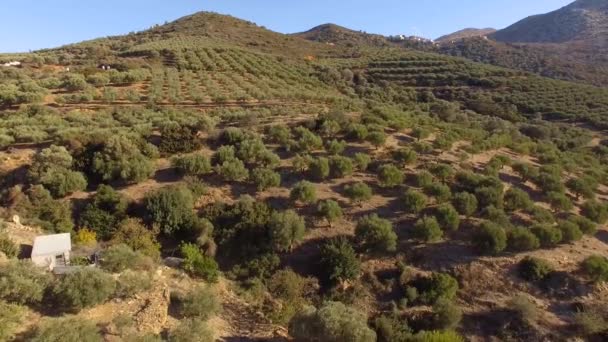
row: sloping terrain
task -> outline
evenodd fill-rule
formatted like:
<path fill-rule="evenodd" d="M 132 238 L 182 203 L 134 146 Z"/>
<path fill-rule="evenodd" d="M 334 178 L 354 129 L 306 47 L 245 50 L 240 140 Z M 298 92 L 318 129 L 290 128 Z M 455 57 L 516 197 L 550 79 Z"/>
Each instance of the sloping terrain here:
<path fill-rule="evenodd" d="M 460 30 L 450 34 L 445 35 L 435 39 L 436 42 L 441 43 L 455 41 L 467 38 L 482 37 L 487 36 L 496 32 L 496 29 L 490 28 L 481 29 L 471 28 L 465 28 L 467 29 Z"/>

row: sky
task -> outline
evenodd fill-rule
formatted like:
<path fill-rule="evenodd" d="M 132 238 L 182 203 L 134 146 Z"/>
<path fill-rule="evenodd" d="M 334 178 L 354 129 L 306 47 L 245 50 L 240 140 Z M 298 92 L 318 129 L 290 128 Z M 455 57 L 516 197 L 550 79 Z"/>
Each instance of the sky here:
<path fill-rule="evenodd" d="M 211 11 L 246 19 L 277 32 L 290 33 L 305 31 L 320 24 L 333 23 L 357 30 L 387 35 L 396 34 L 418 35 L 433 39 L 445 34 L 469 27 L 483 28 L 488 27 L 503 28 L 530 15 L 548 12 L 567 5 L 573 0 L 308 0 L 304 1 L 288 0 L 70 0 L 10 0 L 3 3 L 0 12 L 0 52 L 21 52 L 54 47 L 90 39 L 138 31 L 200 11 Z"/>

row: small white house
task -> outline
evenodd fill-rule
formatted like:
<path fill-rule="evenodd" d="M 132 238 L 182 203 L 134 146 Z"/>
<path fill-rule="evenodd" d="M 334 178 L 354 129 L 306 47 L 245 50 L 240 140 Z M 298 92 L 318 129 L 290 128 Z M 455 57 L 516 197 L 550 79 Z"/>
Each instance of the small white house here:
<path fill-rule="evenodd" d="M 35 238 L 31 255 L 31 259 L 34 264 L 38 266 L 47 268 L 52 271 L 56 267 L 69 265 L 71 246 L 71 237 L 69 233 L 63 233 L 65 234 L 60 234 L 41 236 Z"/>
<path fill-rule="evenodd" d="M 2 64 L 2 66 L 7 67 L 16 67 L 21 66 L 21 62 L 17 61 L 12 61 L 10 62 L 9 62 Z"/>

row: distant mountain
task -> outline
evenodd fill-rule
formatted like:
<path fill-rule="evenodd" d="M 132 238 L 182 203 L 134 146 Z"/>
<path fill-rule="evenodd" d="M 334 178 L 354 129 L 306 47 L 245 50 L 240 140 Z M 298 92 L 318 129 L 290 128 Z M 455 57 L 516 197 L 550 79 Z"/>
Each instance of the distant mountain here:
<path fill-rule="evenodd" d="M 434 41 L 440 43 L 464 39 L 467 38 L 480 37 L 487 36 L 497 31 L 496 29 L 490 28 L 479 29 L 473 28 L 468 28 L 449 34 L 439 37 Z"/>
<path fill-rule="evenodd" d="M 545 14 L 531 16 L 492 34 L 492 38 L 498 41 L 514 43 L 561 43 L 577 41 L 584 41 L 594 45 L 606 46 L 608 31 L 608 0 L 577 0 L 569 5 L 555 11 Z"/>

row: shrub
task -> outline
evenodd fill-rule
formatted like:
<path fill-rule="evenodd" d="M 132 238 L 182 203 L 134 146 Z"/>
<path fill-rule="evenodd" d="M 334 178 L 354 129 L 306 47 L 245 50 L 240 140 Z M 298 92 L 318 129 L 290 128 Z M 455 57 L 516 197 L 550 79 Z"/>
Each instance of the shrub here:
<path fill-rule="evenodd" d="M 543 280 L 551 273 L 553 272 L 553 268 L 547 261 L 537 258 L 528 256 L 523 259 L 519 262 L 518 268 L 518 272 L 519 276 L 525 280 L 532 282 L 535 282 Z"/>
<path fill-rule="evenodd" d="M 212 159 L 213 164 L 216 165 L 220 165 L 228 161 L 232 161 L 232 160 L 236 159 L 236 150 L 234 146 L 230 145 L 227 146 L 223 145 L 225 146 L 220 146 L 214 153 Z"/>
<path fill-rule="evenodd" d="M 414 336 L 413 341 L 418 342 L 464 342 L 465 340 L 456 332 L 448 330 L 449 331 L 422 331 L 418 333 Z"/>
<path fill-rule="evenodd" d="M 582 196 L 589 199 L 593 198 L 595 195 L 596 186 L 594 186 L 593 182 L 588 179 L 580 178 L 573 178 L 566 181 L 566 185 L 576 196 L 577 200 Z"/>
<path fill-rule="evenodd" d="M 462 311 L 457 305 L 452 302 L 448 300 L 443 299 L 436 302 L 433 307 L 434 321 L 436 328 L 444 330 L 447 330 L 456 328 L 460 322 L 462 318 Z"/>
<path fill-rule="evenodd" d="M 319 158 L 313 159 L 310 163 L 308 168 L 311 175 L 315 180 L 321 181 L 325 179 L 329 176 L 330 172 L 330 167 L 328 158 L 320 157 Z"/>
<path fill-rule="evenodd" d="M 430 136 L 431 132 L 427 129 L 423 127 L 415 127 L 412 131 L 411 133 L 412 137 L 416 138 L 418 142 L 419 141 L 427 138 Z"/>
<path fill-rule="evenodd" d="M 493 206 L 497 208 L 502 208 L 503 204 L 503 197 L 502 190 L 495 187 L 482 186 L 475 190 L 475 195 L 479 204 L 479 207 L 484 208 L 489 206 Z"/>
<path fill-rule="evenodd" d="M 63 80 L 62 87 L 66 89 L 67 91 L 72 92 L 84 90 L 87 86 L 87 84 L 86 80 L 82 74 L 69 73 L 64 76 Z"/>
<path fill-rule="evenodd" d="M 294 246 L 298 244 L 303 239 L 306 228 L 304 219 L 298 215 L 294 210 L 288 210 L 283 212 L 276 212 L 272 214 L 268 223 L 271 243 L 274 246 L 275 250 L 288 252 L 292 250 Z"/>
<path fill-rule="evenodd" d="M 96 233 L 99 238 L 104 239 L 109 239 L 113 234 L 119 221 L 125 217 L 128 204 L 127 200 L 118 192 L 110 186 L 101 184 L 98 188 L 90 203 L 86 205 L 79 218 L 79 225 L 90 229 Z"/>
<path fill-rule="evenodd" d="M 361 141 L 366 140 L 369 134 L 369 132 L 366 126 L 361 124 L 351 124 L 348 131 L 347 136 L 349 139 Z"/>
<path fill-rule="evenodd" d="M 518 251 L 520 252 L 534 250 L 540 247 L 540 241 L 529 229 L 521 227 L 518 227 L 511 229 L 507 232 L 509 250 Z"/>
<path fill-rule="evenodd" d="M 571 201 L 565 193 L 559 192 L 549 192 L 546 196 L 547 200 L 551 206 L 556 212 L 560 211 L 564 211 L 566 212 L 572 210 L 573 206 Z"/>
<path fill-rule="evenodd" d="M 590 308 L 580 312 L 575 313 L 574 317 L 574 321 L 576 326 L 580 333 L 584 336 L 592 336 L 604 332 L 608 323 L 608 319 L 606 318 L 606 314 L 603 309 L 594 308 Z"/>
<path fill-rule="evenodd" d="M 0 252 L 4 253 L 8 258 L 13 258 L 17 257 L 20 251 L 20 249 L 10 238 L 7 233 L 0 233 Z"/>
<path fill-rule="evenodd" d="M 295 170 L 300 172 L 304 172 L 308 170 L 310 166 L 313 162 L 313 158 L 311 156 L 307 155 L 297 155 L 293 158 L 292 163 L 292 165 Z"/>
<path fill-rule="evenodd" d="M 418 220 L 414 226 L 412 233 L 414 237 L 424 242 L 432 243 L 440 240 L 443 236 L 443 232 L 440 227 L 435 217 L 424 216 L 424 217 Z"/>
<path fill-rule="evenodd" d="M 453 176 L 454 172 L 453 168 L 449 165 L 445 164 L 433 164 L 429 169 L 432 174 L 438 178 L 443 182 L 445 182 L 451 178 Z"/>
<path fill-rule="evenodd" d="M 356 153 L 354 156 L 353 161 L 357 170 L 362 171 L 362 172 L 367 170 L 371 162 L 371 158 L 368 154 L 362 153 Z"/>
<path fill-rule="evenodd" d="M 517 315 L 519 319 L 527 324 L 529 324 L 537 320 L 539 314 L 538 309 L 532 300 L 522 294 L 521 295 L 517 295 L 510 300 L 508 304 L 510 309 Z"/>
<path fill-rule="evenodd" d="M 345 186 L 345 195 L 355 203 L 360 203 L 367 200 L 371 199 L 372 195 L 372 190 L 367 184 L 363 183 L 357 183 L 350 185 Z"/>
<path fill-rule="evenodd" d="M 419 171 L 415 176 L 415 177 L 414 181 L 416 186 L 423 188 L 427 187 L 433 184 L 434 183 L 434 179 L 432 174 L 427 171 Z"/>
<path fill-rule="evenodd" d="M 474 214 L 477 210 L 478 206 L 478 202 L 476 196 L 467 192 L 462 192 L 456 194 L 453 199 L 452 202 L 457 211 L 462 215 L 469 217 Z"/>
<path fill-rule="evenodd" d="M 435 216 L 442 230 L 447 231 L 455 231 L 459 229 L 460 223 L 460 218 L 459 214 L 453 206 L 449 204 L 445 204 L 438 207 L 435 211 Z"/>
<path fill-rule="evenodd" d="M 21 307 L 17 305 L 7 303 L 3 301 L 0 301 L 0 341 L 12 341 L 15 333 L 20 326 L 21 328 L 22 324 L 25 310 Z"/>
<path fill-rule="evenodd" d="M 92 321 L 77 317 L 71 317 L 54 318 L 46 318 L 35 330 L 31 341 L 38 342 L 50 342 L 54 341 L 71 342 L 80 342 L 84 341 L 91 342 L 103 341 L 103 339 L 98 328 Z"/>
<path fill-rule="evenodd" d="M 342 178 L 351 175 L 353 172 L 354 167 L 351 159 L 347 157 L 339 156 L 332 156 L 329 161 L 330 163 L 331 173 L 333 177 L 338 178 Z"/>
<path fill-rule="evenodd" d="M 373 323 L 374 328 L 378 336 L 378 341 L 386 342 L 397 341 L 407 341 L 412 337 L 412 332 L 405 320 L 401 319 L 398 315 L 393 314 L 389 316 L 385 315 L 376 318 Z"/>
<path fill-rule="evenodd" d="M 193 221 L 194 217 L 193 209 L 194 205 L 194 199 L 191 192 L 186 188 L 182 186 L 170 186 L 156 191 L 146 196 L 144 200 L 144 204 L 149 218 L 153 223 L 157 224 L 164 233 L 169 235 L 184 229 L 189 228 Z"/>
<path fill-rule="evenodd" d="M 0 265 L 0 298 L 8 302 L 20 304 L 36 304 L 40 303 L 50 282 L 50 277 L 39 268 L 35 266 L 29 261 L 22 261 L 12 260 Z"/>
<path fill-rule="evenodd" d="M 313 308 L 307 308 L 293 317 L 289 325 L 289 332 L 295 339 L 305 341 L 315 341 L 340 342 L 344 341 L 355 342 L 371 342 L 376 341 L 376 333 L 367 326 L 367 317 L 362 313 L 339 302 L 327 302 L 317 310 Z"/>
<path fill-rule="evenodd" d="M 149 144 L 145 144 L 141 147 L 127 137 L 120 135 L 114 135 L 109 138 L 98 151 L 94 152 L 91 162 L 91 171 L 105 181 L 121 181 L 127 183 L 137 183 L 149 178 L 155 172 L 155 166 L 150 158 L 154 153 L 155 147 Z"/>
<path fill-rule="evenodd" d="M 215 171 L 223 180 L 228 181 L 242 181 L 246 180 L 249 176 L 249 171 L 241 160 L 237 158 L 225 161 L 219 165 L 216 166 Z"/>
<path fill-rule="evenodd" d="M 330 141 L 327 143 L 326 148 L 327 152 L 332 155 L 338 155 L 344 152 L 344 151 L 346 147 L 346 142 L 342 140 L 340 141 L 339 141 L 335 139 Z"/>
<path fill-rule="evenodd" d="M 355 231 L 355 235 L 357 243 L 367 250 L 380 253 L 387 252 L 392 252 L 396 251 L 397 243 L 397 236 L 390 221 L 380 218 L 376 213 L 362 218 L 361 218 L 357 224 Z"/>
<path fill-rule="evenodd" d="M 148 272 L 128 270 L 122 273 L 121 273 L 117 280 L 116 296 L 123 298 L 129 298 L 134 296 L 137 294 L 150 289 L 152 286 L 152 276 Z"/>
<path fill-rule="evenodd" d="M 427 204 L 427 197 L 415 190 L 409 189 L 403 194 L 401 201 L 405 211 L 408 213 L 417 214 L 421 212 L 425 208 Z"/>
<path fill-rule="evenodd" d="M 608 281 L 608 258 L 598 255 L 593 255 L 584 260 L 582 264 L 582 268 L 585 273 L 595 282 L 601 282 Z"/>
<path fill-rule="evenodd" d="M 161 138 L 159 146 L 159 150 L 166 154 L 187 153 L 200 149 L 202 144 L 198 136 L 198 129 L 195 127 L 184 125 L 180 125 L 175 123 L 171 123 L 162 127 L 160 131 L 161 135 Z"/>
<path fill-rule="evenodd" d="M 311 183 L 306 181 L 302 181 L 294 185 L 290 193 L 290 199 L 294 202 L 300 202 L 306 204 L 311 204 L 316 202 L 316 191 L 314 185 Z"/>
<path fill-rule="evenodd" d="M 562 232 L 558 229 L 554 227 L 547 225 L 536 225 L 530 228 L 530 229 L 534 235 L 536 235 L 540 242 L 541 246 L 546 248 L 555 246 L 562 241 Z"/>
<path fill-rule="evenodd" d="M 507 237 L 505 231 L 501 228 L 490 222 L 483 222 L 476 230 L 473 236 L 472 241 L 473 245 L 478 252 L 484 254 L 497 254 L 503 251 L 507 245 Z"/>
<path fill-rule="evenodd" d="M 253 170 L 251 177 L 251 179 L 256 186 L 258 191 L 263 191 L 273 187 L 278 187 L 281 183 L 281 178 L 280 174 L 270 169 L 262 168 L 258 168 Z"/>
<path fill-rule="evenodd" d="M 199 319 L 187 319 L 181 321 L 177 327 L 170 331 L 169 336 L 169 341 L 174 342 L 190 342 L 194 341 L 201 342 L 214 342 L 215 340 L 214 333 L 209 328 L 205 322 Z"/>
<path fill-rule="evenodd" d="M 583 216 L 599 224 L 604 224 L 608 219 L 608 206 L 604 203 L 599 202 L 594 200 L 591 200 L 584 203 L 581 208 L 581 212 Z"/>
<path fill-rule="evenodd" d="M 425 304 L 434 304 L 441 300 L 452 300 L 456 295 L 458 288 L 458 282 L 451 275 L 444 273 L 433 273 L 431 277 L 421 278 L 416 281 L 416 288 L 418 289 L 419 295 L 418 299 Z"/>
<path fill-rule="evenodd" d="M 74 237 L 73 240 L 76 245 L 85 246 L 95 246 L 97 243 L 97 236 L 95 232 L 89 229 L 85 228 L 80 228 Z"/>
<path fill-rule="evenodd" d="M 127 269 L 135 269 L 144 268 L 146 263 L 145 257 L 139 253 L 132 250 L 129 246 L 122 244 L 116 244 L 118 245 L 111 246 L 102 253 L 100 264 L 103 269 L 115 273 L 119 273 Z"/>
<path fill-rule="evenodd" d="M 220 311 L 221 305 L 217 298 L 217 294 L 207 286 L 198 286 L 192 290 L 183 298 L 182 305 L 182 314 L 188 318 L 197 318 L 202 320 L 206 320 Z"/>
<path fill-rule="evenodd" d="M 147 229 L 139 219 L 129 218 L 120 223 L 111 241 L 111 245 L 125 244 L 135 251 L 142 253 L 142 254 L 150 257 L 154 260 L 158 260 L 160 257 L 160 245 L 156 239 L 155 236 L 157 232 Z"/>
<path fill-rule="evenodd" d="M 298 150 L 308 152 L 316 150 L 323 146 L 323 142 L 321 138 L 306 128 L 301 126 L 295 128 L 294 132 L 296 137 L 296 146 Z"/>
<path fill-rule="evenodd" d="M 393 151 L 392 155 L 394 160 L 396 160 L 399 164 L 404 165 L 409 165 L 414 163 L 417 159 L 417 154 L 413 151 L 409 149 L 405 148 L 402 148 L 395 151 Z"/>
<path fill-rule="evenodd" d="M 339 203 L 333 200 L 320 201 L 317 207 L 317 214 L 321 217 L 327 220 L 330 227 L 331 228 L 334 221 L 342 217 L 343 213 Z"/>
<path fill-rule="evenodd" d="M 381 187 L 388 188 L 399 186 L 403 183 L 404 177 L 403 173 L 400 169 L 395 166 L 391 164 L 385 164 L 380 166 L 378 170 L 378 180 Z"/>
<path fill-rule="evenodd" d="M 578 241 L 583 238 L 583 233 L 576 224 L 569 221 L 559 221 L 557 228 L 561 231 L 562 235 L 562 242 L 570 243 L 573 242 Z"/>
<path fill-rule="evenodd" d="M 184 259 L 182 263 L 182 268 L 189 273 L 197 277 L 199 277 L 209 282 L 217 282 L 219 275 L 219 267 L 217 263 L 213 258 L 203 255 L 200 249 L 197 245 L 189 243 L 183 243 L 180 247 L 181 254 Z"/>
<path fill-rule="evenodd" d="M 597 227 L 596 223 L 589 219 L 585 217 L 581 216 L 571 216 L 568 220 L 573 223 L 576 224 L 583 233 L 589 235 L 595 235 L 597 231 Z"/>
<path fill-rule="evenodd" d="M 430 196 L 435 197 L 437 203 L 442 203 L 450 200 L 452 194 L 450 189 L 447 185 L 440 183 L 434 183 L 429 185 L 424 188 L 425 193 Z"/>
<path fill-rule="evenodd" d="M 360 272 L 360 263 L 351 244 L 345 239 L 341 238 L 327 242 L 321 247 L 320 258 L 320 265 L 321 277 L 331 283 L 338 283 L 357 278 Z"/>
<path fill-rule="evenodd" d="M 73 162 L 73 158 L 64 146 L 54 146 L 44 149 L 34 156 L 32 163 L 28 172 L 28 176 L 32 182 L 41 184 L 50 191 L 54 197 L 63 197 L 74 192 L 83 190 L 87 187 L 87 182 L 83 174 L 72 170 Z"/>
<path fill-rule="evenodd" d="M 57 304 L 65 309 L 73 312 L 77 312 L 84 308 L 90 307 L 105 302 L 114 293 L 116 284 L 113 277 L 95 268 L 86 267 L 69 274 L 68 274 L 52 287 L 52 292 L 53 298 Z"/>
<path fill-rule="evenodd" d="M 208 174 L 212 172 L 212 167 L 209 158 L 199 154 L 189 154 L 191 155 L 186 155 L 174 157 L 171 161 L 172 167 L 176 168 L 180 173 L 187 175 L 192 175 L 197 176 L 204 175 Z"/>
<path fill-rule="evenodd" d="M 383 132 L 377 131 L 373 131 L 375 132 L 371 132 L 367 135 L 366 140 L 376 147 L 376 149 L 384 145 L 387 139 L 387 135 Z"/>
<path fill-rule="evenodd" d="M 514 211 L 521 210 L 529 208 L 533 204 L 527 192 L 517 188 L 511 188 L 507 190 L 504 196 L 504 206 L 507 211 Z"/>

